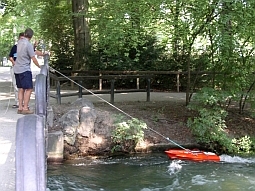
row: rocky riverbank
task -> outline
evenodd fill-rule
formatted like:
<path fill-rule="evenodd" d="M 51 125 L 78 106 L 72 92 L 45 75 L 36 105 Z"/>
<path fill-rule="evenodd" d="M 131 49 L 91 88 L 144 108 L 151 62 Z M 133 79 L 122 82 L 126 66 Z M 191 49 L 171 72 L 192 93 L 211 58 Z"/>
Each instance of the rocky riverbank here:
<path fill-rule="evenodd" d="M 183 102 L 167 102 L 163 101 L 153 102 L 121 102 L 115 103 L 114 107 L 106 103 L 92 103 L 85 99 L 71 103 L 57 105 L 53 105 L 54 119 L 54 124 L 53 128 L 49 129 L 50 132 L 60 130 L 64 132 L 65 146 L 65 158 L 76 157 L 90 155 L 102 155 L 110 153 L 110 139 L 113 122 L 111 118 L 114 114 L 119 114 L 131 116 L 145 122 L 148 127 L 145 131 L 144 144 L 137 147 L 137 152 L 152 152 L 161 151 L 170 148 L 177 147 L 180 145 L 184 146 L 188 148 L 198 147 L 192 134 L 186 125 L 186 121 L 193 113 L 187 110 Z M 168 137 L 171 141 L 167 140 Z M 102 136 L 104 140 L 101 140 Z M 81 109 L 85 107 L 86 109 Z M 172 141 L 176 143 L 175 145 Z"/>
<path fill-rule="evenodd" d="M 97 102 L 93 104 L 93 108 L 100 117 L 94 120 L 97 124 L 102 125 L 97 129 L 92 130 L 95 132 L 104 132 L 104 129 L 110 129 L 112 122 L 109 116 L 116 114 L 128 115 L 143 121 L 147 124 L 148 128 L 145 130 L 144 143 L 143 145 L 139 147 L 137 151 L 142 152 L 163 151 L 169 148 L 178 147 L 180 146 L 191 149 L 200 147 L 197 143 L 191 131 L 186 125 L 188 118 L 196 117 L 196 113 L 190 110 L 185 105 L 185 100 L 171 99 L 173 100 L 155 101 L 148 102 L 142 101 L 120 101 L 115 103 L 114 106 L 104 102 Z M 247 135 L 255 138 L 255 132 L 254 128 L 255 122 L 253 118 L 247 113 L 240 115 L 238 112 L 237 108 L 233 107 L 228 109 L 228 115 L 226 119 L 227 131 L 232 137 L 241 137 Z M 84 153 L 78 151 L 78 155 L 83 156 L 86 152 L 88 155 L 109 154 L 110 149 L 109 144 L 104 146 L 103 148 L 96 144 L 89 144 L 85 141 L 81 139 L 75 143 L 79 143 L 75 148 L 74 146 L 69 144 L 65 144 L 66 158 L 73 153 L 77 153 L 77 147 L 81 147 L 82 143 Z M 69 111 L 74 109 L 81 108 L 82 104 L 76 104 L 66 103 L 61 105 L 53 104 L 54 116 L 54 126 L 52 130 L 58 130 L 62 128 L 59 122 L 63 115 Z M 111 135 L 107 134 L 107 140 L 109 141 Z M 167 140 L 168 137 L 171 141 Z"/>

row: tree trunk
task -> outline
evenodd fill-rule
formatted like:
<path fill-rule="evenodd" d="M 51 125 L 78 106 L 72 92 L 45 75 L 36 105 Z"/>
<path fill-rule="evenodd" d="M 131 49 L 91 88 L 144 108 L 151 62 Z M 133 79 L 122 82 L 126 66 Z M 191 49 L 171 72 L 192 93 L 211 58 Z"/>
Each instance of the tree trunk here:
<path fill-rule="evenodd" d="M 173 57 L 177 64 L 179 64 L 180 60 L 179 59 L 179 49 L 180 43 L 179 45 L 180 36 L 179 31 L 180 33 L 179 26 L 180 9 L 180 4 L 179 0 L 176 0 L 175 3 L 174 21 L 174 34 L 172 38 L 172 45 L 173 53 Z"/>
<path fill-rule="evenodd" d="M 189 46 L 187 57 L 187 82 L 186 97 L 186 105 L 187 107 L 190 101 L 190 97 L 191 93 L 190 94 L 191 80 L 191 57 L 190 59 L 191 55 L 191 46 Z"/>
<path fill-rule="evenodd" d="M 74 51 L 74 61 L 73 70 L 89 69 L 88 58 L 88 54 L 90 53 L 91 45 L 91 41 L 89 24 L 89 20 L 86 16 L 88 12 L 89 4 L 88 0 L 72 0 L 73 21 L 74 35 L 75 39 L 74 46 L 75 53 Z"/>

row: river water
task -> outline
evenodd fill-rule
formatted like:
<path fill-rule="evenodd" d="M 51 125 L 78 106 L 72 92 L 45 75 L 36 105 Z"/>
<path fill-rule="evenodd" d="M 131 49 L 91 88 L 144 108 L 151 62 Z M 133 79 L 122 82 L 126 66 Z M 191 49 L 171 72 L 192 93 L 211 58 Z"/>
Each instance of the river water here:
<path fill-rule="evenodd" d="M 87 159 L 68 161 L 60 165 L 48 165 L 48 188 L 52 191 L 125 191 L 181 191 L 185 190 L 194 191 L 255 191 L 255 157 L 248 158 L 234 157 L 223 155 L 221 157 L 221 162 L 195 162 L 189 161 L 171 160 L 164 154 L 144 154 L 127 157 L 122 157 L 103 159 Z"/>

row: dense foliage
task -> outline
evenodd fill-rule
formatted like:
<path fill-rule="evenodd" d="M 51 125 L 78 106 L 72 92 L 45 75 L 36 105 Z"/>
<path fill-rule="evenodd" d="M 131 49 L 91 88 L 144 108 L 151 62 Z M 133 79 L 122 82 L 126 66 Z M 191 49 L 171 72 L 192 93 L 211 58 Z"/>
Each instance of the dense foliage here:
<path fill-rule="evenodd" d="M 189 106 L 189 108 L 198 112 L 197 117 L 188 120 L 188 125 L 191 129 L 193 134 L 197 139 L 199 143 L 200 143 L 209 149 L 216 151 L 220 153 L 248 153 L 255 152 L 255 143 L 254 138 L 247 135 L 243 136 L 238 134 L 236 137 L 228 133 L 228 128 L 226 124 L 226 118 L 228 114 L 228 107 L 232 101 L 230 96 L 223 91 L 215 90 L 211 88 L 203 88 L 199 93 L 195 95 L 193 100 Z"/>

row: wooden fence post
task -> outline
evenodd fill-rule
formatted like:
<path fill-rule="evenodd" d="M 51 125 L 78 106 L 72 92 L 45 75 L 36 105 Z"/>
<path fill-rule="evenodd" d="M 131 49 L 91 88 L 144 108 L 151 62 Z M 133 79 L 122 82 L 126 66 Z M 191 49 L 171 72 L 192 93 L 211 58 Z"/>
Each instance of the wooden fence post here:
<path fill-rule="evenodd" d="M 111 97 L 111 103 L 114 104 L 114 85 L 115 81 L 113 78 L 111 81 L 111 91 L 110 89 L 111 93 L 110 91 Z"/>
<path fill-rule="evenodd" d="M 57 81 L 56 89 L 57 99 L 57 103 L 60 104 L 61 104 L 61 95 L 60 91 L 61 93 L 60 86 L 60 81 Z"/>
<path fill-rule="evenodd" d="M 73 89 L 74 88 L 74 84 L 71 80 L 71 88 Z M 74 76 L 76 75 L 72 72 L 71 73 L 71 77 Z"/>
<path fill-rule="evenodd" d="M 102 90 L 102 78 L 99 78 L 99 90 Z M 103 73 L 99 72 L 99 76 L 102 76 L 102 74 Z"/>
<path fill-rule="evenodd" d="M 178 71 L 177 76 L 177 92 L 179 92 L 180 84 L 180 76 L 179 78 L 180 75 Z"/>
<path fill-rule="evenodd" d="M 147 89 L 146 87 L 147 91 L 147 97 L 146 101 L 149 102 L 150 102 L 150 79 L 148 76 L 147 81 Z"/>
<path fill-rule="evenodd" d="M 78 97 L 81 98 L 82 98 L 82 88 L 83 87 L 79 86 L 79 90 Z M 78 82 L 80 83 L 79 84 L 81 85 L 82 84 L 82 80 Z"/>

